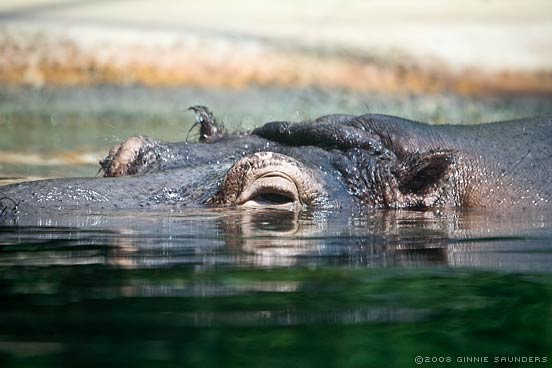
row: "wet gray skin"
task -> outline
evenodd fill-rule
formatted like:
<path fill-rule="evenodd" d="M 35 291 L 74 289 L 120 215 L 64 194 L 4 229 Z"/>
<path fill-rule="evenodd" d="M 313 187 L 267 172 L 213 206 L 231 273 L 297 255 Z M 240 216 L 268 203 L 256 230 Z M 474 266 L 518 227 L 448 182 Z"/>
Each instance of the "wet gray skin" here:
<path fill-rule="evenodd" d="M 205 107 L 194 107 L 200 127 L 200 143 L 164 143 L 148 137 L 134 137 L 115 147 L 101 163 L 103 177 L 58 179 L 29 182 L 0 187 L 0 222 L 17 223 L 20 219 L 42 213 L 77 211 L 81 213 L 98 213 L 122 210 L 175 210 L 192 206 L 222 206 L 271 207 L 288 209 L 315 208 L 389 208 L 476 207 L 494 208 L 551 207 L 552 137 L 552 118 L 538 118 L 470 126 L 432 126 L 385 115 L 330 115 L 301 123 L 279 122 L 268 123 L 245 135 L 227 134 Z"/>

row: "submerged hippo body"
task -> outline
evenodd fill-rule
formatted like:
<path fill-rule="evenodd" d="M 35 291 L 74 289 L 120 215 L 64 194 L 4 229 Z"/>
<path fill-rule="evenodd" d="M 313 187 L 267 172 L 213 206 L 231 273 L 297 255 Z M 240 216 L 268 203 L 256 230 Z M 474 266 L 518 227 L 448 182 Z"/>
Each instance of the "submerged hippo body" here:
<path fill-rule="evenodd" d="M 164 143 L 145 137 L 134 137 L 115 147 L 101 163 L 104 177 L 58 179 L 29 182 L 0 187 L 0 222 L 7 223 L 45 211 L 77 211 L 89 213 L 142 209 L 177 209 L 186 206 L 266 206 L 286 208 L 401 208 L 468 207 L 504 208 L 519 207 L 548 207 L 552 205 L 552 118 L 542 118 L 466 126 L 433 126 L 385 115 L 328 115 L 315 120 L 297 123 L 281 122 L 268 123 L 246 135 L 224 135 L 206 108 L 196 108 L 200 125 L 200 143 Z"/>

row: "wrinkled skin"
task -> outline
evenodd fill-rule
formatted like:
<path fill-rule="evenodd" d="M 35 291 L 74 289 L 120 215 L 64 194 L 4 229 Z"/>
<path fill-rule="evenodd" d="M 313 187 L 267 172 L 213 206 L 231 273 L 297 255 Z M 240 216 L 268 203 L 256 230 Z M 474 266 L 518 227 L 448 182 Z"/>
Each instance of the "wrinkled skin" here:
<path fill-rule="evenodd" d="M 300 123 L 278 122 L 267 123 L 246 135 L 228 135 L 205 107 L 194 107 L 200 127 L 199 143 L 164 143 L 148 137 L 133 137 L 113 148 L 101 164 L 102 178 L 72 178 L 29 182 L 0 187 L 0 222 L 15 223 L 21 218 L 45 211 L 75 211 L 90 213 L 143 209 L 158 210 L 173 210 L 188 206 L 233 206 L 291 208 L 413 208 L 458 207 L 510 208 L 519 207 L 552 207 L 552 118 L 541 118 L 468 126 L 432 126 L 385 115 L 331 115 Z"/>

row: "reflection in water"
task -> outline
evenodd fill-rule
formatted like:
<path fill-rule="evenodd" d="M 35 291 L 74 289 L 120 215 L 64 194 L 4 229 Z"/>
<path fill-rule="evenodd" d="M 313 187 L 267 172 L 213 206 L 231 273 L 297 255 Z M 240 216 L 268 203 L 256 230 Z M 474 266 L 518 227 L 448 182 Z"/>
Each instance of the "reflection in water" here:
<path fill-rule="evenodd" d="M 544 212 L 434 211 L 373 211 L 365 213 L 346 213 L 330 211 L 302 212 L 271 210 L 196 210 L 181 213 L 157 214 L 67 215 L 41 219 L 38 226 L 0 228 L 3 250 L 0 254 L 0 265 L 32 265 L 36 266 L 94 264 L 105 264 L 125 268 L 164 267 L 179 265 L 191 265 L 202 268 L 219 265 L 240 266 L 342 265 L 349 266 L 430 266 L 434 265 L 472 267 L 506 270 L 549 270 L 552 263 L 552 214 Z"/>

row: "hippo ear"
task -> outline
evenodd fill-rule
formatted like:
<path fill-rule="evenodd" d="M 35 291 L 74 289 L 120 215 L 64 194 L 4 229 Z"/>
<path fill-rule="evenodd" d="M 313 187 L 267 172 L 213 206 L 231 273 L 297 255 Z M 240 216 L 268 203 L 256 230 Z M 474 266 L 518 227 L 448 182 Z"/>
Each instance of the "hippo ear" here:
<path fill-rule="evenodd" d="M 395 168 L 394 173 L 397 177 L 400 191 L 405 194 L 417 194 L 422 195 L 427 193 L 436 188 L 449 171 L 450 166 L 455 162 L 455 154 L 451 151 L 430 151 L 423 153 L 417 153 L 409 155 L 401 160 Z"/>

